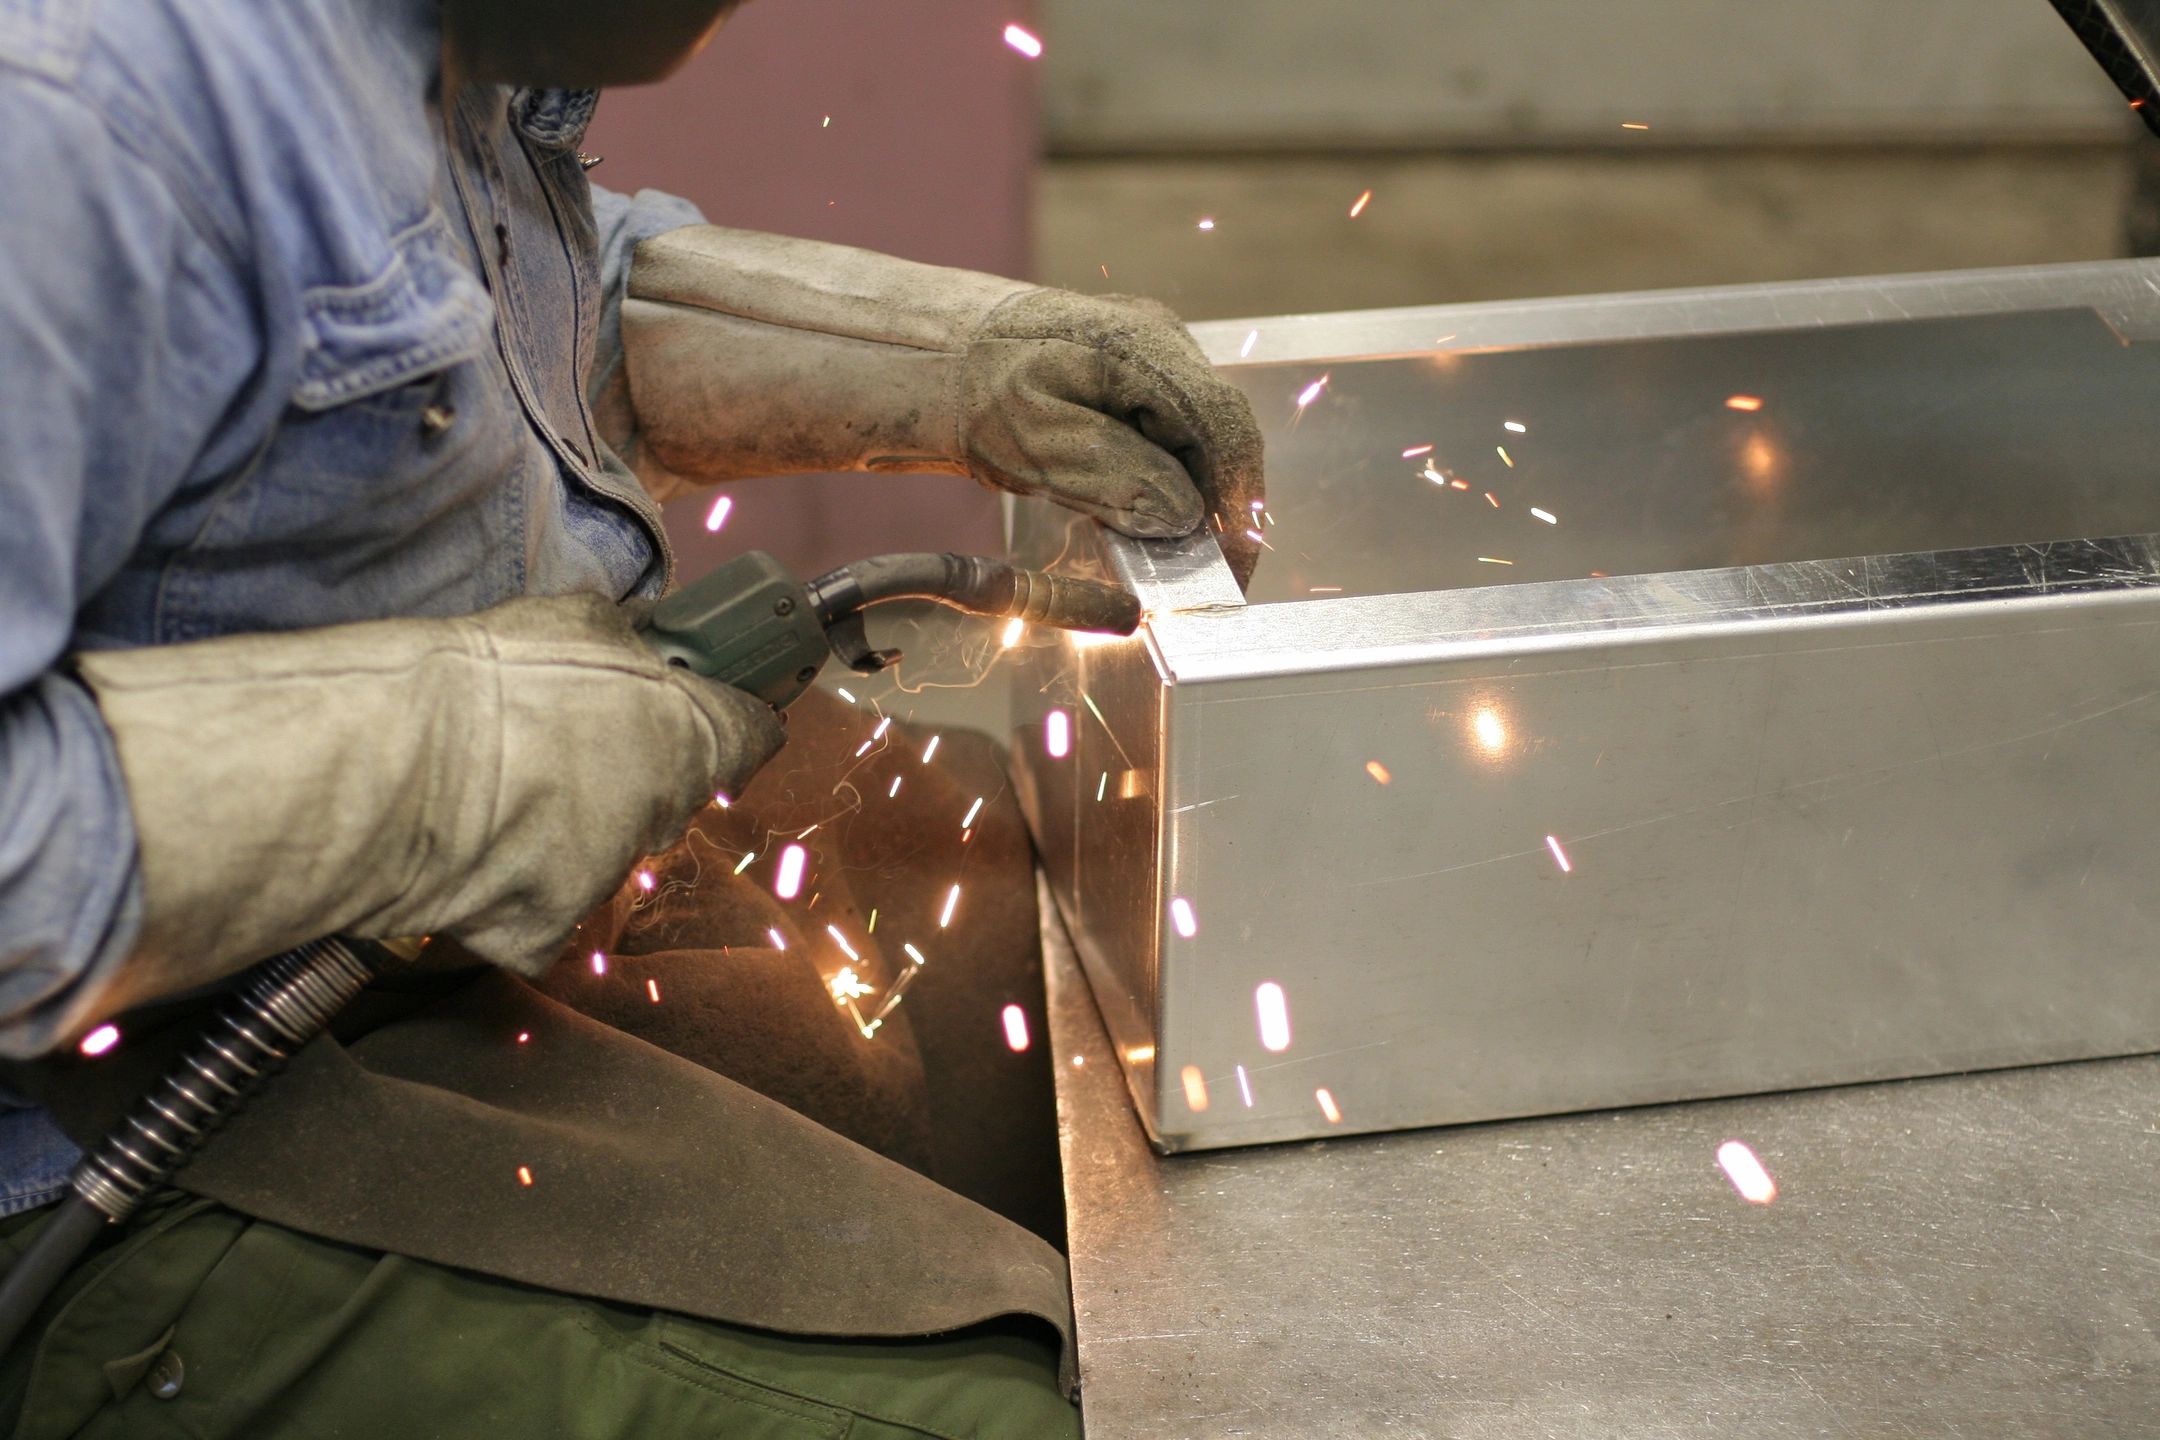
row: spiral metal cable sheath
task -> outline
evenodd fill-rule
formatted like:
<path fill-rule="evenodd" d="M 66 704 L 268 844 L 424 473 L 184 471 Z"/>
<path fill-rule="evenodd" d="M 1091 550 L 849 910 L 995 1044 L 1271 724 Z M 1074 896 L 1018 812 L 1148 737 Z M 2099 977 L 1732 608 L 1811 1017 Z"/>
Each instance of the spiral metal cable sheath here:
<path fill-rule="evenodd" d="M 340 1008 L 395 957 L 374 942 L 331 937 L 310 942 L 257 964 L 205 1033 L 186 1049 L 155 1088 L 71 1171 L 69 1195 L 0 1283 L 0 1353 L 5 1353 L 52 1290 L 108 1224 L 124 1221 L 180 1168 L 218 1125 L 231 1116 L 268 1075 L 323 1029 Z"/>

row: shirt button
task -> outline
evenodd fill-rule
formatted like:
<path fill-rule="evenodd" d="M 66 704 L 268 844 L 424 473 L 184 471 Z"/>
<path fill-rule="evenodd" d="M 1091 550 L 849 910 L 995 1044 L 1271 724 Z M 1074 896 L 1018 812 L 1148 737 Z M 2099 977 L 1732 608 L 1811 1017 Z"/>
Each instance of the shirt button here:
<path fill-rule="evenodd" d="M 184 1362 L 175 1350 L 167 1349 L 158 1358 L 146 1377 L 146 1382 L 151 1394 L 162 1401 L 176 1398 L 182 1391 L 185 1375 Z"/>

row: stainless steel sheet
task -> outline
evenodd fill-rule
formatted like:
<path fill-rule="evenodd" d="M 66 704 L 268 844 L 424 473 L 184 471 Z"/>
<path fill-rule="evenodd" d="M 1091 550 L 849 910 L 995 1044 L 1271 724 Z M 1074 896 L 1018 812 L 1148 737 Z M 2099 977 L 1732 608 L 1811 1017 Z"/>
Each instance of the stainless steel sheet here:
<path fill-rule="evenodd" d="M 1053 888 L 1103 1003 L 1143 1119 L 1163 1149 L 1190 1149 L 2160 1049 L 2156 812 L 2160 799 L 2160 485 L 2155 266 L 2123 264 L 1234 323 L 1202 332 L 1270 424 L 1269 545 L 1250 599 L 1238 596 L 1212 540 L 1143 546 L 1022 506 L 1015 545 L 1109 567 L 1139 588 L 1151 619 L 1134 641 L 1037 642 L 1021 698 L 1020 771 Z M 1048 710 L 1065 710 L 1074 743 L 1053 755 L 1041 736 Z"/>

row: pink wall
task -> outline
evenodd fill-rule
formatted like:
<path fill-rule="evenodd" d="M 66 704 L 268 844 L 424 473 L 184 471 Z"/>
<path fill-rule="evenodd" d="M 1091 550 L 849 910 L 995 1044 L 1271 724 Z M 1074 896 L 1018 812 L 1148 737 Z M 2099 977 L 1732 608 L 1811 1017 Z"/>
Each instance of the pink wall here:
<path fill-rule="evenodd" d="M 1029 182 L 1038 149 L 1033 64 L 1002 44 L 1004 25 L 1025 18 L 1023 5 L 998 1 L 754 0 L 733 17 L 704 53 L 665 83 L 604 96 L 584 149 L 606 157 L 593 179 L 616 189 L 661 188 L 696 201 L 711 221 L 864 246 L 926 261 L 1021 275 L 1029 265 Z M 732 487 L 737 504 L 717 537 L 702 530 L 705 504 L 689 499 L 670 509 L 670 531 L 689 575 L 744 549 L 769 548 L 804 576 L 862 554 L 901 549 L 997 549 L 995 499 L 971 481 L 941 477 L 830 476 L 749 482 Z"/>

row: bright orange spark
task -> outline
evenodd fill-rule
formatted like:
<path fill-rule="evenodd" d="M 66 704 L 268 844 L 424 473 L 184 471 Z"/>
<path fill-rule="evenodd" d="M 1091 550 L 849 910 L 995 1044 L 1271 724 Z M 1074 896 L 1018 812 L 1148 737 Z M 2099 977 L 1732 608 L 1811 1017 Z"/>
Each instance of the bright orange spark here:
<path fill-rule="evenodd" d="M 1350 208 L 1348 213 L 1350 218 L 1357 218 L 1364 210 L 1372 198 L 1372 191 L 1368 189 L 1363 191 Z"/>
<path fill-rule="evenodd" d="M 1376 759 L 1365 762 L 1364 770 L 1379 784 L 1384 786 L 1389 784 L 1392 778 L 1390 770 L 1382 763 Z"/>
<path fill-rule="evenodd" d="M 1765 403 L 1760 397 L 1747 394 L 1735 394 L 1730 396 L 1723 402 L 1726 408 L 1741 412 L 1752 413 L 1760 411 Z"/>

